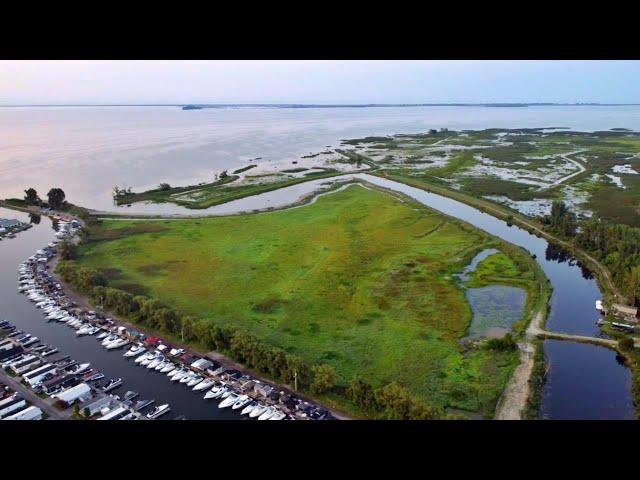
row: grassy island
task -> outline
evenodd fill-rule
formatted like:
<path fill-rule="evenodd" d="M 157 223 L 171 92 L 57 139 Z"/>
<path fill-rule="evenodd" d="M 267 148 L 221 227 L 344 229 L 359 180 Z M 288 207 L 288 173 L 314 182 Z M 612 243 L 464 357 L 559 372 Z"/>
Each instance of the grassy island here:
<path fill-rule="evenodd" d="M 301 208 L 264 213 L 200 219 L 141 221 L 104 220 L 81 247 L 77 264 L 100 272 L 112 287 L 153 298 L 204 323 L 235 327 L 312 365 L 326 365 L 336 373 L 335 388 L 318 395 L 325 402 L 359 416 L 373 416 L 361 405 L 356 405 L 347 392 L 356 378 L 376 389 L 397 384 L 427 404 L 447 412 L 468 417 L 491 417 L 498 399 L 518 362 L 518 350 L 487 348 L 481 344 L 460 342 L 466 336 L 473 316 L 462 285 L 455 277 L 479 251 L 492 247 L 503 252 L 482 263 L 473 281 L 489 284 L 518 282 L 527 292 L 531 306 L 541 298 L 540 279 L 535 274 L 522 276 L 522 271 L 539 272 L 528 254 L 464 223 L 440 214 L 406 198 L 354 185 Z M 514 327 L 518 335 L 524 322 Z"/>

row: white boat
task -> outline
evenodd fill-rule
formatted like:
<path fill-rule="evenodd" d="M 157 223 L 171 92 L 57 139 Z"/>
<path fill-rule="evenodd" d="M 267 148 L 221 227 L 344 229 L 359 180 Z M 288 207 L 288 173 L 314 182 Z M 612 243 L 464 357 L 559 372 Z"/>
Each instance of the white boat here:
<path fill-rule="evenodd" d="M 604 308 L 602 300 L 596 300 L 595 305 L 596 310 L 602 312 L 604 311 Z"/>
<path fill-rule="evenodd" d="M 176 367 L 175 369 L 169 371 L 166 375 L 171 379 L 182 372 L 186 371 L 185 370 L 184 368 L 180 368 Z"/>
<path fill-rule="evenodd" d="M 169 412 L 170 408 L 169 404 L 164 404 L 154 408 L 154 409 L 145 416 L 150 419 L 155 419 Z"/>
<path fill-rule="evenodd" d="M 220 396 L 221 399 L 224 399 L 228 397 L 232 394 L 234 393 L 232 389 L 231 388 L 227 388 Z"/>
<path fill-rule="evenodd" d="M 253 401 L 246 405 L 240 413 L 242 414 L 240 415 L 247 415 L 251 413 L 251 411 L 259 405 L 258 402 L 254 401 Z"/>
<path fill-rule="evenodd" d="M 97 339 L 101 340 L 107 337 L 107 336 L 111 334 L 108 331 L 104 331 L 104 332 L 96 336 Z"/>
<path fill-rule="evenodd" d="M 104 346 L 118 339 L 119 338 L 118 336 L 114 334 L 110 334 L 101 341 L 101 345 Z"/>
<path fill-rule="evenodd" d="M 235 403 L 238 398 L 238 396 L 234 394 L 230 394 L 227 398 L 223 399 L 217 407 L 221 409 L 226 408 L 231 406 Z"/>
<path fill-rule="evenodd" d="M 268 407 L 267 406 L 262 404 L 258 404 L 249 414 L 250 419 L 251 418 L 255 418 L 260 416 L 266 411 Z"/>
<path fill-rule="evenodd" d="M 133 345 L 130 349 L 126 351 L 123 355 L 126 358 L 128 358 L 139 355 L 146 351 L 145 347 L 141 345 Z"/>
<path fill-rule="evenodd" d="M 261 421 L 270 419 L 275 413 L 275 410 L 269 407 L 258 417 L 258 421 L 259 419 Z"/>
<path fill-rule="evenodd" d="M 120 348 L 129 344 L 130 342 L 127 338 L 122 338 L 110 343 L 106 346 L 106 349 L 109 350 Z"/>
<path fill-rule="evenodd" d="M 282 420 L 284 419 L 286 415 L 283 412 L 279 411 L 275 411 L 275 412 L 268 420 L 273 421 L 271 420 L 276 421 Z"/>
<path fill-rule="evenodd" d="M 214 398 L 215 396 L 219 394 L 220 390 L 224 387 L 218 386 L 216 386 L 212 388 L 212 389 L 205 393 L 204 397 L 202 397 L 206 400 Z"/>
<path fill-rule="evenodd" d="M 165 361 L 160 362 L 155 368 L 154 370 L 157 371 L 161 372 L 162 370 L 169 362 L 165 360 Z"/>
<path fill-rule="evenodd" d="M 180 381 L 184 378 L 187 378 L 189 374 L 189 372 L 185 370 L 182 370 L 179 372 L 171 378 L 172 383 L 173 382 Z"/>
<path fill-rule="evenodd" d="M 89 335 L 91 331 L 92 332 L 94 327 L 92 325 L 88 324 L 85 325 L 76 331 L 76 335 L 78 336 Z"/>
<path fill-rule="evenodd" d="M 237 399 L 232 406 L 232 410 L 236 410 L 244 407 L 253 400 L 247 395 L 242 395 L 237 398 Z"/>
<path fill-rule="evenodd" d="M 187 383 L 197 376 L 192 372 L 188 372 L 188 373 L 178 381 L 181 383 Z"/>
<path fill-rule="evenodd" d="M 110 391 L 116 388 L 121 385 L 122 385 L 123 382 L 121 378 L 113 378 L 115 379 L 110 379 L 107 383 L 102 389 L 105 393 Z"/>
<path fill-rule="evenodd" d="M 151 356 L 154 355 L 152 352 L 148 352 L 144 354 L 137 357 L 134 361 L 136 364 L 140 364 L 145 360 Z"/>
<path fill-rule="evenodd" d="M 193 386 L 192 390 L 195 391 L 200 391 L 208 389 L 214 385 L 215 384 L 215 380 L 211 379 L 205 379 L 194 386 Z"/>
<path fill-rule="evenodd" d="M 84 372 L 89 369 L 90 365 L 90 363 L 82 363 L 84 364 L 79 364 L 75 366 L 75 368 L 69 373 L 76 374 L 80 374 Z"/>
<path fill-rule="evenodd" d="M 162 373 L 167 373 L 172 371 L 176 369 L 176 365 L 171 362 L 166 362 L 162 369 L 159 371 Z"/>
<path fill-rule="evenodd" d="M 155 352 L 154 352 L 140 362 L 141 365 L 146 367 L 147 366 L 158 358 L 158 354 Z"/>
<path fill-rule="evenodd" d="M 191 379 L 191 380 L 187 382 L 187 386 L 189 387 L 193 387 L 195 386 L 203 381 L 203 377 L 199 376 L 196 376 Z"/>
<path fill-rule="evenodd" d="M 230 389 L 228 387 L 224 386 L 220 386 L 216 392 L 215 389 L 216 387 L 212 390 L 213 394 L 210 398 L 215 399 L 219 398 L 228 393 L 230 393 Z"/>
<path fill-rule="evenodd" d="M 146 365 L 146 368 L 151 369 L 153 369 L 158 365 L 164 361 L 163 357 L 158 356 Z"/>

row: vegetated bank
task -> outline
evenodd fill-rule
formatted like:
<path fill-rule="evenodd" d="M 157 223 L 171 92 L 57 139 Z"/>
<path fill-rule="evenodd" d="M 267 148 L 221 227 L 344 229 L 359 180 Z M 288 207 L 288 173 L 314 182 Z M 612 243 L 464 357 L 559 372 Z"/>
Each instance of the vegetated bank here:
<path fill-rule="evenodd" d="M 228 217 L 167 221 L 104 221 L 92 228 L 77 260 L 60 264 L 60 273 L 72 286 L 137 323 L 175 334 L 224 353 L 284 383 L 294 383 L 327 403 L 359 416 L 381 418 L 443 418 L 451 415 L 492 417 L 498 399 L 517 364 L 519 355 L 512 335 L 500 341 L 461 343 L 471 323 L 471 309 L 455 276 L 482 248 L 497 247 L 511 260 L 496 283 L 517 283 L 527 289 L 528 297 L 525 319 L 513 326 L 515 339 L 522 335 L 531 312 L 546 298 L 546 278 L 526 252 L 463 223 L 440 214 L 406 198 L 356 186 L 323 197 L 303 208 Z M 527 283 L 520 278 L 523 272 L 533 272 Z M 484 283 L 494 282 L 491 275 L 482 276 Z"/>
<path fill-rule="evenodd" d="M 339 170 L 325 169 L 321 171 L 313 171 L 300 177 L 287 177 L 281 180 L 234 184 L 240 177 L 236 173 L 240 173 L 250 167 L 236 171 L 233 175 L 227 175 L 211 183 L 182 187 L 171 187 L 167 185 L 159 188 L 138 193 L 131 193 L 127 192 L 114 195 L 114 199 L 118 205 L 126 205 L 138 202 L 172 203 L 192 209 L 204 209 L 234 200 L 291 186 L 312 180 L 327 178 L 343 175 Z"/>

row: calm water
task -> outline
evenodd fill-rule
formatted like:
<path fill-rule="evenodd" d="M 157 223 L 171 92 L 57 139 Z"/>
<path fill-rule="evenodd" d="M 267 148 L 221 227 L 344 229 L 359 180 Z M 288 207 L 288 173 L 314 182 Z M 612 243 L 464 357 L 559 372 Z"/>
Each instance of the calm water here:
<path fill-rule="evenodd" d="M 90 362 L 92 367 L 103 372 L 107 378 L 120 377 L 124 379 L 124 384 L 110 393 L 123 394 L 128 390 L 134 390 L 140 393 L 140 398 L 156 398 L 156 405 L 170 403 L 172 411 L 161 419 L 171 419 L 181 414 L 190 419 L 241 419 L 239 415 L 227 409 L 218 409 L 216 400 L 203 400 L 204 392 L 194 392 L 182 384 L 177 384 L 168 380 L 166 375 L 135 365 L 132 360 L 125 360 L 122 356 L 124 349 L 109 351 L 101 347 L 95 337 L 76 337 L 75 330 L 56 322 L 48 322 L 42 312 L 23 295 L 17 292 L 17 266 L 38 250 L 47 245 L 54 237 L 51 221 L 43 216 L 39 225 L 17 235 L 15 239 L 0 241 L 0 319 L 8 319 L 21 330 L 33 334 L 44 342 L 57 347 L 60 351 L 53 358 L 68 355 L 80 362 Z M 28 215 L 0 208 L 0 218 L 16 218 L 26 222 L 30 221 Z"/>
<path fill-rule="evenodd" d="M 24 189 L 33 186 L 43 195 L 53 186 L 63 187 L 71 201 L 89 207 L 103 210 L 112 208 L 111 190 L 114 185 L 128 185 L 140 190 L 165 181 L 178 186 L 212 179 L 214 172 L 246 165 L 250 159 L 261 157 L 263 162 L 291 159 L 338 144 L 341 139 L 365 136 L 424 132 L 430 128 L 471 129 L 494 127 L 568 127 L 579 130 L 602 130 L 618 127 L 640 129 L 640 107 L 585 107 L 536 107 L 514 108 L 462 107 L 408 107 L 311 109 L 233 108 L 184 111 L 177 107 L 94 107 L 0 108 L 0 197 L 21 196 Z"/>
<path fill-rule="evenodd" d="M 632 380 L 630 370 L 623 365 L 615 352 L 608 349 L 587 344 L 570 343 L 551 340 L 543 342 L 547 360 L 551 365 L 543 395 L 542 414 L 543 418 L 556 419 L 606 419 L 613 420 L 634 418 L 634 407 L 630 394 Z"/>

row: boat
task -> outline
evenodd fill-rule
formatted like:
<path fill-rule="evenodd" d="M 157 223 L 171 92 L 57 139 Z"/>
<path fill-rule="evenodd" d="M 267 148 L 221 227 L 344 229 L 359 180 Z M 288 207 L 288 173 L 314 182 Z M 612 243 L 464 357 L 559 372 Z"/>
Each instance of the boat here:
<path fill-rule="evenodd" d="M 285 418 L 286 414 L 280 411 L 275 411 L 275 413 L 267 420 L 272 420 L 277 421 L 282 420 Z"/>
<path fill-rule="evenodd" d="M 163 363 L 164 359 L 162 356 L 158 356 L 146 365 L 146 368 L 151 369 L 155 369 L 155 367 L 162 363 Z"/>
<path fill-rule="evenodd" d="M 234 393 L 232 389 L 231 388 L 227 388 L 220 396 L 221 399 L 224 399 L 231 395 L 233 393 Z"/>
<path fill-rule="evenodd" d="M 145 416 L 149 419 L 156 419 L 170 411 L 170 407 L 169 404 L 164 404 L 154 408 L 151 412 L 150 412 Z"/>
<path fill-rule="evenodd" d="M 110 334 L 102 340 L 101 343 L 102 346 L 105 346 L 119 338 L 121 338 L 114 334 Z"/>
<path fill-rule="evenodd" d="M 108 350 L 117 349 L 129 344 L 130 342 L 127 338 L 122 338 L 110 343 L 106 346 L 107 351 Z"/>
<path fill-rule="evenodd" d="M 215 386 L 205 394 L 203 398 L 206 400 L 214 398 L 218 395 L 219 395 L 220 391 L 223 387 L 221 386 Z"/>
<path fill-rule="evenodd" d="M 262 404 L 258 404 L 249 414 L 250 419 L 251 418 L 255 418 L 260 416 L 266 411 L 268 407 L 267 406 Z"/>
<path fill-rule="evenodd" d="M 126 358 L 128 358 L 133 357 L 141 354 L 146 351 L 145 347 L 141 345 L 134 345 L 122 355 Z"/>
<path fill-rule="evenodd" d="M 187 383 L 193 379 L 197 376 L 195 373 L 188 371 L 188 372 L 186 375 L 179 379 L 179 382 L 182 383 Z"/>
<path fill-rule="evenodd" d="M 596 310 L 602 313 L 604 313 L 604 308 L 602 300 L 596 300 L 595 305 Z"/>
<path fill-rule="evenodd" d="M 43 357 L 50 355 L 51 355 L 58 352 L 58 350 L 56 347 L 52 347 L 42 352 L 41 355 Z"/>
<path fill-rule="evenodd" d="M 167 362 L 163 360 L 164 361 L 159 362 L 154 368 L 155 371 L 161 371 L 163 369 Z"/>
<path fill-rule="evenodd" d="M 81 374 L 85 372 L 89 369 L 90 365 L 90 363 L 82 363 L 84 364 L 80 364 L 76 365 L 70 373 L 73 374 Z"/>
<path fill-rule="evenodd" d="M 105 331 L 95 337 L 100 340 L 101 340 L 107 337 L 107 336 L 111 334 L 107 331 Z"/>
<path fill-rule="evenodd" d="M 123 398 L 128 401 L 137 398 L 139 395 L 139 393 L 135 391 L 127 391 L 124 395 L 124 397 Z"/>
<path fill-rule="evenodd" d="M 198 375 L 198 376 L 193 377 L 187 384 L 188 387 L 193 387 L 197 385 L 203 381 L 203 377 L 202 377 Z"/>
<path fill-rule="evenodd" d="M 218 398 L 222 398 L 223 395 L 228 396 L 231 392 L 230 388 L 225 385 L 221 385 L 218 389 L 218 390 L 212 398 L 216 399 Z"/>
<path fill-rule="evenodd" d="M 238 397 L 237 398 L 237 399 L 232 406 L 232 410 L 237 410 L 244 407 L 253 400 L 247 395 L 242 395 Z"/>
<path fill-rule="evenodd" d="M 215 384 L 215 380 L 208 378 L 210 379 L 205 379 L 194 386 L 193 386 L 192 390 L 196 391 L 200 391 L 205 390 L 211 387 Z"/>
<path fill-rule="evenodd" d="M 166 362 L 162 369 L 159 371 L 162 373 L 167 373 L 172 371 L 176 369 L 176 365 L 171 362 Z"/>
<path fill-rule="evenodd" d="M 156 401 L 153 399 L 142 399 L 144 400 L 137 401 L 133 408 L 135 411 L 139 411 L 150 405 L 154 403 Z"/>
<path fill-rule="evenodd" d="M 159 354 L 155 352 L 153 352 L 147 358 L 143 359 L 140 363 L 141 365 L 146 367 L 148 365 L 152 362 L 155 361 Z"/>
<path fill-rule="evenodd" d="M 86 324 L 75 332 L 77 336 L 90 335 L 90 332 L 92 332 L 94 327 L 93 326 L 89 324 Z"/>
<path fill-rule="evenodd" d="M 175 376 L 179 374 L 180 372 L 184 372 L 185 371 L 184 368 L 180 368 L 176 367 L 168 372 L 166 375 L 171 379 Z"/>
<path fill-rule="evenodd" d="M 154 354 L 151 352 L 147 352 L 135 358 L 134 362 L 137 364 L 140 364 L 150 356 Z"/>
<path fill-rule="evenodd" d="M 186 370 L 181 370 L 178 374 L 174 375 L 171 379 L 172 382 L 179 381 L 180 381 L 184 378 L 187 378 L 189 374 L 190 373 Z"/>
<path fill-rule="evenodd" d="M 103 388 L 102 386 L 102 391 L 106 393 L 120 386 L 123 382 L 121 378 L 111 378 Z"/>
<path fill-rule="evenodd" d="M 238 397 L 238 396 L 234 394 L 230 394 L 227 398 L 223 399 L 217 407 L 221 409 L 226 408 L 231 406 L 237 401 Z"/>
<path fill-rule="evenodd" d="M 259 419 L 261 421 L 270 419 L 276 412 L 275 410 L 269 407 L 258 417 L 258 421 Z"/>
<path fill-rule="evenodd" d="M 247 415 L 251 413 L 251 411 L 259 405 L 259 403 L 255 401 L 251 401 L 248 405 L 246 405 L 240 413 L 242 414 L 240 415 Z"/>
<path fill-rule="evenodd" d="M 105 376 L 103 373 L 99 372 L 95 372 L 85 379 L 86 382 L 91 382 L 100 380 L 104 378 Z"/>

